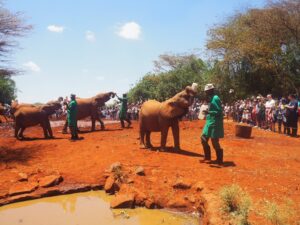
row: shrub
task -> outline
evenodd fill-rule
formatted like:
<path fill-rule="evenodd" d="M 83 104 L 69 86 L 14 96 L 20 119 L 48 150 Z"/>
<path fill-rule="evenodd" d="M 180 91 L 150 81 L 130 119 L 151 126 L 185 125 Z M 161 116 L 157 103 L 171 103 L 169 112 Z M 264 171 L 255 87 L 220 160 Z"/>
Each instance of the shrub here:
<path fill-rule="evenodd" d="M 293 224 L 292 220 L 295 213 L 294 210 L 293 203 L 292 201 L 287 199 L 285 202 L 279 205 L 277 203 L 268 201 L 265 201 L 262 213 L 261 213 L 263 217 L 264 217 L 272 223 L 272 224 L 277 225 L 286 225 Z"/>
<path fill-rule="evenodd" d="M 220 193 L 220 197 L 222 202 L 222 210 L 226 213 L 233 217 L 237 222 L 237 223 L 241 225 L 245 225 L 250 224 L 248 220 L 248 215 L 250 211 L 251 207 L 252 201 L 249 195 L 239 186 L 235 184 L 231 185 L 225 186 L 221 189 Z"/>

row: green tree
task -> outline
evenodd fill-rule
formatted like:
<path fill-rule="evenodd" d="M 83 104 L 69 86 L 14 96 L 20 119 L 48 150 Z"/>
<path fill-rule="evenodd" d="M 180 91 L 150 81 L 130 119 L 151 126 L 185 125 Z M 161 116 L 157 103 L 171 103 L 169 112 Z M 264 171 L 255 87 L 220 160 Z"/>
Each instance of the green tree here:
<path fill-rule="evenodd" d="M 14 100 L 16 97 L 16 89 L 15 82 L 8 76 L 0 76 L 0 103 L 5 103 L 10 104 L 12 100 Z"/>
<path fill-rule="evenodd" d="M 244 96 L 257 93 L 266 94 L 270 92 L 278 96 L 292 92 L 300 93 L 300 54 L 300 2 L 297 0 L 281 0 L 272 2 L 262 9 L 250 9 L 243 13 L 239 12 L 235 14 L 224 23 L 210 29 L 208 33 L 209 37 L 207 44 L 207 49 L 213 53 L 213 58 L 219 61 L 218 66 L 223 76 L 219 76 L 219 82 L 224 83 L 228 82 L 228 77 L 239 96 Z"/>
<path fill-rule="evenodd" d="M 173 96 L 177 93 L 182 90 L 187 86 L 195 82 L 201 85 L 204 81 L 204 76 L 207 72 L 208 68 L 204 61 L 200 59 L 195 55 L 191 54 L 183 55 L 165 55 L 160 55 L 159 60 L 154 62 L 154 73 L 149 73 L 144 76 L 129 92 L 129 97 L 130 101 L 135 101 L 151 99 L 155 99 L 161 101 L 163 101 Z"/>

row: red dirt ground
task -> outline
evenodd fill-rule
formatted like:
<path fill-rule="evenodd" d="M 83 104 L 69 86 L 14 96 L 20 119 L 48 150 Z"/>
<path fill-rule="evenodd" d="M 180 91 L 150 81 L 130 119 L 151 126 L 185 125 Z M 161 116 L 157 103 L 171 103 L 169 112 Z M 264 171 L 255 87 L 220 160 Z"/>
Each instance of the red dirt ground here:
<path fill-rule="evenodd" d="M 61 128 L 53 128 L 56 139 L 52 140 L 42 140 L 42 129 L 36 126 L 25 131 L 26 136 L 34 139 L 26 141 L 18 141 L 13 136 L 13 130 L 0 129 L 0 197 L 0 201 L 4 202 L 9 198 L 7 194 L 10 187 L 18 181 L 17 174 L 21 171 L 33 176 L 32 180 L 38 173 L 49 174 L 58 171 L 64 179 L 60 186 L 71 184 L 103 184 L 103 173 L 113 162 L 121 162 L 124 167 L 133 168 L 140 166 L 144 166 L 146 175 L 142 177 L 138 176 L 133 177 L 134 181 L 134 187 L 140 190 L 164 207 L 180 208 L 178 197 L 188 199 L 192 196 L 199 200 L 199 195 L 193 189 L 181 190 L 174 190 L 172 186 L 176 180 L 182 179 L 192 183 L 203 182 L 204 189 L 200 194 L 206 201 L 206 207 L 207 215 L 211 217 L 211 223 L 224 224 L 219 218 L 220 210 L 218 193 L 222 186 L 234 183 L 238 184 L 248 192 L 254 201 L 256 211 L 260 209 L 258 203 L 264 199 L 277 202 L 282 202 L 284 198 L 289 198 L 295 203 L 297 215 L 300 215 L 300 140 L 269 132 L 256 129 L 253 130 L 251 139 L 241 139 L 234 136 L 234 123 L 225 121 L 225 138 L 221 140 L 221 145 L 224 149 L 224 155 L 225 165 L 221 167 L 211 164 L 201 163 L 203 156 L 199 137 L 205 122 L 201 121 L 188 122 L 181 122 L 181 152 L 173 152 L 171 148 L 168 152 L 151 151 L 139 148 L 138 131 L 138 123 L 133 123 L 133 129 L 119 129 L 119 124 L 108 124 L 105 131 L 88 132 L 81 134 L 85 139 L 77 142 L 70 142 L 67 135 L 60 133 Z M 256 213 L 252 212 L 250 218 L 253 224 L 260 224 L 265 222 Z M 159 133 L 152 133 L 152 144 L 158 146 L 160 138 Z M 172 147 L 173 143 L 170 130 L 167 144 Z M 194 209 L 192 203 L 186 207 L 190 210 Z"/>

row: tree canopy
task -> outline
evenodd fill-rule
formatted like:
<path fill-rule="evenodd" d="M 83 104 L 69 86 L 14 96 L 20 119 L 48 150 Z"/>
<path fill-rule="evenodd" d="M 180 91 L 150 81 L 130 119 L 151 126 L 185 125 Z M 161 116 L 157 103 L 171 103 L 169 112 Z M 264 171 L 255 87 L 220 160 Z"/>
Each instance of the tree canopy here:
<path fill-rule="evenodd" d="M 11 78 L 11 76 L 19 72 L 15 69 L 8 66 L 10 59 L 10 57 L 13 51 L 18 45 L 17 38 L 27 33 L 31 28 L 31 26 L 26 24 L 22 14 L 20 13 L 15 13 L 11 12 L 4 7 L 2 2 L 0 2 L 0 102 L 5 103 L 10 103 L 16 96 L 16 91 L 15 82 Z"/>
<path fill-rule="evenodd" d="M 159 100 L 163 100 L 170 97 L 192 82 L 198 82 L 202 88 L 205 83 L 213 83 L 217 86 L 218 90 L 225 101 L 232 97 L 229 93 L 229 89 L 234 89 L 234 97 L 241 98 L 259 94 L 265 95 L 271 93 L 278 97 L 292 93 L 300 94 L 300 0 L 279 0 L 277 1 L 271 1 L 263 8 L 258 9 L 254 8 L 235 13 L 220 24 L 213 26 L 208 32 L 208 38 L 206 46 L 210 57 L 205 62 L 193 54 L 174 55 L 166 54 L 161 55 L 158 60 L 154 61 L 154 72 L 146 74 L 129 92 L 129 96 L 132 101 L 151 98 Z"/>
<path fill-rule="evenodd" d="M 156 99 L 162 101 L 167 99 L 174 95 L 187 86 L 192 84 L 194 82 L 200 84 L 204 83 L 204 75 L 208 70 L 207 66 L 204 61 L 200 59 L 195 55 L 189 55 L 187 54 L 183 55 L 179 55 L 165 54 L 160 56 L 158 60 L 154 62 L 155 68 L 155 72 L 149 73 L 144 76 L 129 92 L 129 98 L 131 101 L 135 101 L 151 99 Z"/>
<path fill-rule="evenodd" d="M 231 86 L 235 88 L 242 97 L 248 93 L 255 94 L 259 93 L 263 94 L 272 93 L 276 95 L 286 94 L 290 92 L 295 93 L 300 93 L 300 25 L 300 1 L 296 0 L 279 0 L 281 1 L 271 2 L 263 9 L 250 9 L 242 13 L 240 12 L 235 14 L 224 23 L 209 30 L 208 35 L 207 49 L 212 53 L 214 59 L 218 61 L 218 65 L 222 74 L 220 82 L 224 82 L 225 86 Z"/>

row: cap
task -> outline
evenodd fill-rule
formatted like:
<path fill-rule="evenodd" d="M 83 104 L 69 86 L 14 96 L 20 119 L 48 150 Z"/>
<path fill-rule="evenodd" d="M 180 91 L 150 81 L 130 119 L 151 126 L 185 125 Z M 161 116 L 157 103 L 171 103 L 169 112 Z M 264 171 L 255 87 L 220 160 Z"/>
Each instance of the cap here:
<path fill-rule="evenodd" d="M 215 88 L 213 84 L 206 84 L 204 90 L 205 91 L 207 91 Z"/>

